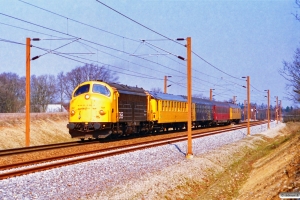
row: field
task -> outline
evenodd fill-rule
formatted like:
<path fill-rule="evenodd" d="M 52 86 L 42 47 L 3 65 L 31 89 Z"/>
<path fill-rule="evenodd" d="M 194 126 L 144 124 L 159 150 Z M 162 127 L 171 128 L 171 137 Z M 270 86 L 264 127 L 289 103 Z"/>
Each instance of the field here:
<path fill-rule="evenodd" d="M 31 114 L 30 133 L 30 144 L 31 146 L 61 142 L 72 141 L 69 134 L 66 126 L 68 122 L 68 113 L 60 113 L 48 114 L 38 113 L 36 114 Z M 0 135 L 1 133 L 0 142 L 0 149 L 16 148 L 25 146 L 25 117 L 24 113 L 16 114 L 0 114 Z"/>

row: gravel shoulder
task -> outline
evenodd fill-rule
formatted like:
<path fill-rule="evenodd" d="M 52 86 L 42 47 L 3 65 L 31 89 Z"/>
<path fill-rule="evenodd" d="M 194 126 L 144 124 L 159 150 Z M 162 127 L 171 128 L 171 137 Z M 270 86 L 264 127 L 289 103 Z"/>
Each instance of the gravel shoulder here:
<path fill-rule="evenodd" d="M 268 186 L 268 180 L 276 174 L 283 174 L 285 168 L 295 156 L 300 155 L 299 150 L 294 152 L 295 148 L 287 150 L 285 147 L 289 147 L 291 143 L 286 143 L 271 154 L 264 157 L 253 164 L 250 169 L 240 171 L 236 169 L 231 170 L 232 166 L 240 160 L 242 160 L 259 147 L 270 143 L 278 138 L 291 134 L 293 131 L 285 129 L 285 124 L 281 124 L 272 129 L 253 136 L 248 136 L 238 141 L 214 149 L 204 154 L 195 155 L 192 160 L 184 160 L 171 166 L 165 168 L 143 176 L 138 179 L 130 180 L 125 184 L 115 186 L 107 191 L 95 195 L 89 199 L 96 199 L 100 197 L 106 199 L 233 199 L 231 198 L 242 199 L 270 199 L 278 197 L 279 192 L 288 191 L 283 189 L 289 184 L 283 180 L 279 187 L 266 189 Z M 298 188 L 289 186 L 290 190 Z M 269 195 L 271 189 L 273 196 Z M 285 158 L 286 154 L 288 154 L 289 158 Z M 277 181 L 275 177 L 273 184 Z M 292 143 L 295 144 L 295 138 Z"/>

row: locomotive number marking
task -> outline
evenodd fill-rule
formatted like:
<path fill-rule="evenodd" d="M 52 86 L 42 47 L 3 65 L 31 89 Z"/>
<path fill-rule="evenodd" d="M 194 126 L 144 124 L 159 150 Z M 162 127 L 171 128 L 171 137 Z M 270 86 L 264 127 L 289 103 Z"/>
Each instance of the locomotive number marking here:
<path fill-rule="evenodd" d="M 119 112 L 119 119 L 123 119 L 123 112 Z"/>

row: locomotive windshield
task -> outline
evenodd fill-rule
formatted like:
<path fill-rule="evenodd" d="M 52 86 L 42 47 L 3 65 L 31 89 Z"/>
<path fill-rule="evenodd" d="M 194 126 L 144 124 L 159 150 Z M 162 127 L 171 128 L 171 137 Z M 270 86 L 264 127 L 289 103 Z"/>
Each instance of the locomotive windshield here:
<path fill-rule="evenodd" d="M 95 93 L 99 93 L 101 94 L 109 97 L 110 96 L 110 92 L 108 88 L 105 86 L 98 84 L 94 84 L 93 86 L 93 90 L 91 90 Z"/>
<path fill-rule="evenodd" d="M 75 97 L 79 95 L 84 93 L 88 93 L 89 92 L 90 84 L 85 84 L 87 85 L 83 85 L 81 86 L 75 91 L 74 96 Z"/>

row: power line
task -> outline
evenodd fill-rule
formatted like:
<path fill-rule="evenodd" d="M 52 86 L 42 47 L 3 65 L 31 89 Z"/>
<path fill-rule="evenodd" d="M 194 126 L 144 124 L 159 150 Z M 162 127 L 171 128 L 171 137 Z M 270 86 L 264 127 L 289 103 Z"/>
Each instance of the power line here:
<path fill-rule="evenodd" d="M 184 45 L 164 35 L 142 24 L 131 18 L 109 6 L 98 0 L 95 0 L 99 3 L 110 9 L 126 18 L 143 27 L 151 31 L 152 32 L 156 33 L 156 34 L 161 36 L 180 45 L 183 46 L 184 46 Z"/>
<path fill-rule="evenodd" d="M 209 65 L 219 71 L 231 77 L 239 80 L 243 80 L 243 79 L 233 76 L 229 74 L 218 68 L 203 58 L 193 51 L 192 52 L 192 53 L 202 60 Z"/>
<path fill-rule="evenodd" d="M 2 15 L 17 20 L 33 25 L 49 30 L 55 32 L 65 35 L 72 36 L 70 37 L 79 38 L 77 37 L 63 32 L 53 29 L 40 25 L 24 20 L 18 18 L 2 13 L 0 13 L 0 15 Z M 124 53 L 127 53 L 121 50 L 106 46 L 107 45 L 103 45 L 92 41 L 87 40 L 82 38 L 81 40 L 97 45 L 110 49 L 116 51 Z M 128 52 L 127 54 L 129 54 Z"/>
<path fill-rule="evenodd" d="M 81 38 L 77 38 L 77 39 L 70 42 L 59 47 L 49 51 L 48 52 L 38 56 L 33 57 L 32 60 L 34 60 L 47 54 L 50 53 L 54 52 L 56 50 L 66 46 L 80 39 Z"/>
<path fill-rule="evenodd" d="M 93 28 L 106 32 L 113 35 L 134 41 L 138 42 L 137 41 L 139 40 L 135 40 L 116 34 L 112 33 L 96 27 L 90 25 L 76 20 L 74 20 L 64 16 L 48 10 L 20 0 L 19 1 L 37 8 L 64 18 L 90 27 Z M 116 10 L 97 0 L 95 0 L 99 3 L 100 3 L 105 6 L 130 20 L 159 35 L 167 39 L 182 45 L 182 44 L 177 42 L 172 39 L 161 34 L 156 31 L 153 30 L 138 22 L 137 21 L 130 18 Z M 204 59 L 194 52 L 193 52 L 195 55 L 211 66 L 225 74 L 229 76 L 237 79 L 242 80 L 227 73 L 221 70 L 210 63 Z M 112 48 L 101 44 L 95 43 L 93 44 L 95 44 L 117 51 L 127 54 L 129 54 L 127 52 Z M 163 66 L 172 70 L 174 69 L 165 66 L 160 64 L 156 62 L 151 61 L 147 59 L 141 58 L 149 62 L 150 62 Z M 45 28 L 49 30 L 58 32 L 62 34 L 66 34 L 64 33 L 40 25 L 36 25 L 43 28 Z M 251 88 L 252 87 L 258 91 L 261 92 L 253 86 L 251 84 Z M 84 40 L 85 41 L 93 43 L 92 41 Z M 169 52 L 168 51 L 169 54 L 174 55 L 176 55 Z M 166 51 L 158 47 L 155 48 L 158 48 L 164 51 Z M 32 23 L 30 23 L 35 25 L 37 24 Z M 3 14 L 3 15 L 8 16 L 8 15 Z M 17 18 L 12 17 L 12 18 L 17 19 Z M 174 71 L 180 72 L 179 71 L 175 70 Z M 151 45 L 153 44 L 148 43 Z"/>
<path fill-rule="evenodd" d="M 20 27 L 8 24 L 4 23 L 1 23 L 0 21 L 0 24 L 12 27 L 19 29 L 28 31 L 33 32 L 40 34 L 45 35 L 52 37 L 60 38 L 61 37 L 51 35 L 44 33 L 32 30 Z"/>
<path fill-rule="evenodd" d="M 36 26 L 37 26 L 53 31 L 58 32 L 58 33 L 70 36 L 75 37 L 75 36 L 70 35 L 47 27 L 43 26 L 30 22 L 11 16 L 1 13 L 0 14 L 1 14 L 5 16 L 10 17 L 14 19 L 22 21 L 26 23 L 32 24 Z M 86 41 L 97 45 L 102 46 L 109 49 L 121 52 L 127 54 L 131 55 L 130 54 L 124 51 L 113 48 L 100 44 L 90 41 L 83 39 L 81 40 Z M 167 68 L 174 71 L 178 72 L 179 73 L 183 73 L 179 71 L 166 66 L 156 62 L 143 58 L 139 57 L 139 58 L 153 63 Z M 158 47 L 147 42 L 147 44 L 148 44 L 157 48 L 163 51 L 170 53 L 170 52 L 167 51 L 162 49 L 163 48 L 158 48 Z M 203 60 L 210 65 L 216 68 L 216 67 L 211 64 L 199 56 L 197 54 L 193 52 L 194 54 Z M 221 71 L 226 74 L 232 77 L 234 77 L 230 75 L 217 68 L 220 72 Z M 178 57 L 178 56 L 174 54 L 171 55 L 174 55 Z M 47 11 L 50 12 L 52 11 Z M 59 15 L 58 13 L 57 15 Z M 62 17 L 64 17 L 63 15 Z"/>
<path fill-rule="evenodd" d="M 26 45 L 26 44 L 13 41 L 5 39 L 0 38 L 0 41 L 7 42 L 7 43 L 11 43 L 21 45 Z"/>
<path fill-rule="evenodd" d="M 142 76 L 137 76 L 139 77 L 152 79 L 163 80 L 162 78 L 159 78 L 151 76 L 144 74 L 134 71 L 129 70 L 127 69 L 123 69 L 123 68 L 108 64 L 93 60 L 73 55 L 69 55 L 69 56 L 85 60 L 93 62 L 99 63 L 103 65 L 109 66 L 119 69 L 126 71 L 127 71 L 137 74 L 144 75 Z M 53 54 L 66 58 L 70 58 L 66 56 L 62 56 L 59 52 L 57 52 L 54 50 L 50 50 Z M 42 48 L 35 46 L 33 46 L 33 47 L 49 52 L 49 50 L 47 49 Z M 114 72 L 121 73 L 123 72 L 118 71 L 114 71 Z M 85 62 L 80 61 L 80 62 L 85 63 Z M 76 61 L 77 61 L 79 60 L 74 60 Z M 75 59 L 71 59 L 73 60 Z"/>
<path fill-rule="evenodd" d="M 87 26 L 91 28 L 93 28 L 101 31 L 115 36 L 120 37 L 124 39 L 131 40 L 131 41 L 140 42 L 137 40 L 133 39 L 119 35 L 105 30 L 88 24 L 68 17 L 62 15 L 49 10 L 32 4 L 21 0 L 17 0 L 21 2 L 29 5 L 42 10 L 58 16 L 74 22 Z"/>
<path fill-rule="evenodd" d="M 65 35 L 72 36 L 70 37 L 78 38 L 78 37 L 58 31 L 54 29 L 53 29 L 40 25 L 24 20 L 18 18 L 2 13 L 0 13 L 0 15 L 2 15 L 11 18 L 33 25 L 46 29 L 52 31 Z M 131 54 L 127 52 L 121 50 L 106 46 L 107 45 L 100 44 L 96 42 L 91 41 L 81 38 L 81 40 L 89 43 L 104 47 L 105 48 L 116 51 L 129 55 Z M 138 57 L 139 58 L 147 61 L 158 65 L 169 69 L 175 71 L 179 73 L 183 73 L 179 71 L 166 66 L 161 64 L 144 58 Z"/>

